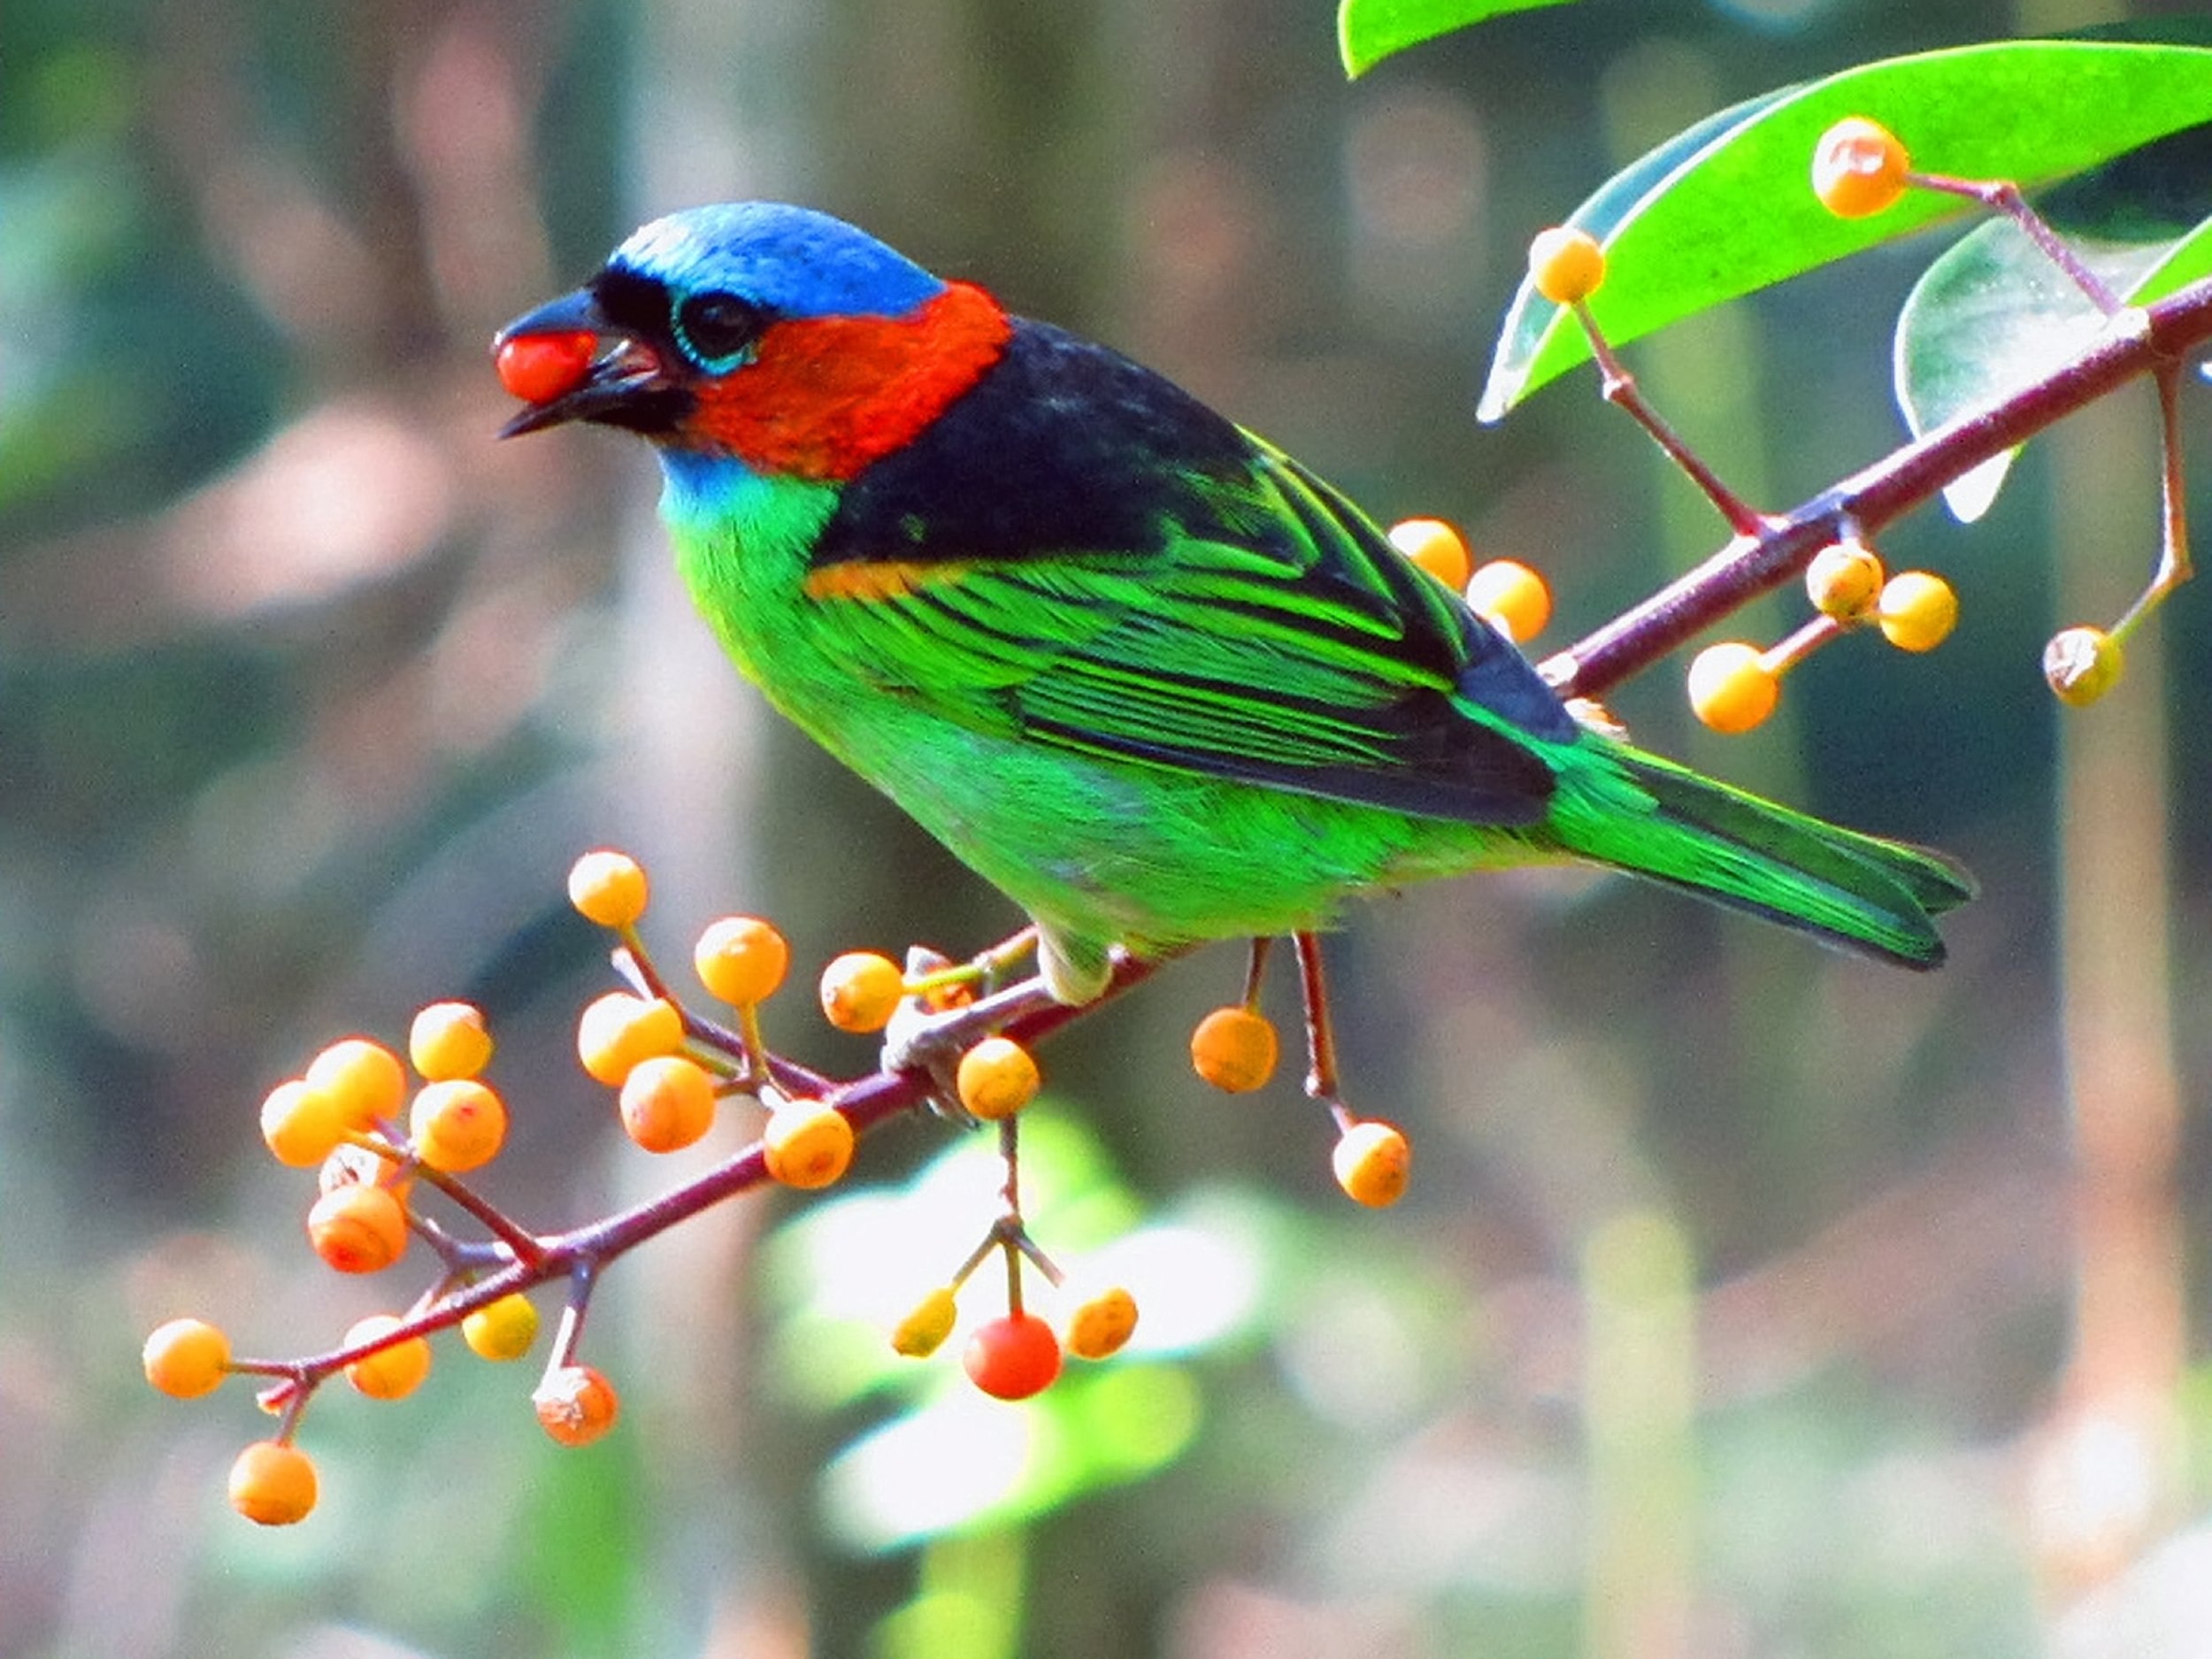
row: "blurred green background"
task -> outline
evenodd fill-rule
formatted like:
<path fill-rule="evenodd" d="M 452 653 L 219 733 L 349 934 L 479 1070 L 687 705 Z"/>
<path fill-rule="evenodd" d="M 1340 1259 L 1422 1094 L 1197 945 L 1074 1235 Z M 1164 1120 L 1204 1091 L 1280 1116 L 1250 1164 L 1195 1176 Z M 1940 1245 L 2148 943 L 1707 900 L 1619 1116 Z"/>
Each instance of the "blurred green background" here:
<path fill-rule="evenodd" d="M 1849 822 L 1955 849 L 1984 880 L 1939 977 L 1890 973 L 1630 883 L 1503 876 L 1371 906 L 1333 948 L 1350 1090 L 1420 1148 L 1415 1193 L 1394 1212 L 1347 1214 L 1295 1079 L 1231 1102 L 1189 1077 L 1188 1025 L 1240 982 L 1238 952 L 1187 962 L 1050 1048 L 1038 1218 L 1048 1247 L 1125 1271 L 1149 1311 L 1139 1353 L 1025 1408 L 978 1410 L 950 1359 L 890 1372 L 879 1324 L 964 1254 L 979 1148 L 921 1123 L 869 1142 L 854 1197 L 739 1205 L 651 1245 L 607 1276 L 588 1351 L 625 1389 L 624 1428 L 590 1452 L 557 1451 L 528 1417 L 529 1376 L 446 1346 L 426 1390 L 397 1407 L 332 1390 L 306 1421 L 325 1503 L 290 1533 L 250 1529 L 222 1502 L 230 1455 L 265 1430 L 242 1386 L 183 1406 L 146 1390 L 135 1355 L 154 1322 L 202 1312 L 253 1354 L 306 1353 L 420 1285 L 338 1282 L 301 1247 L 306 1179 L 269 1164 L 252 1121 L 261 1094 L 327 1040 L 463 995 L 491 1010 L 516 1131 L 485 1187 L 536 1225 L 579 1222 L 670 1178 L 628 1147 L 569 1056 L 574 1010 L 605 984 L 601 941 L 560 901 L 569 859 L 614 841 L 655 872 L 649 935 L 672 960 L 723 910 L 764 910 L 792 935 L 802 977 L 845 948 L 979 947 L 1013 923 L 1008 909 L 764 713 L 719 663 L 666 569 L 643 452 L 589 431 L 504 445 L 486 341 L 656 211 L 749 194 L 807 200 L 1156 365 L 1345 485 L 1381 516 L 1440 512 L 1553 577 L 1563 641 L 1714 547 L 1717 524 L 1581 375 L 1484 432 L 1471 399 L 1526 239 L 1647 145 L 1733 99 L 1870 57 L 2110 19 L 2114 8 L 1864 0 L 1596 3 L 1516 18 L 1341 81 L 1328 0 L 18 0 L 0 73 L 0 1649 L 26 1655 L 2189 1655 L 2212 1628 L 2212 1375 L 2190 1330 L 2202 1281 L 2208 880 L 2203 595 L 2185 590 L 2109 703 L 2061 723 L 2035 665 L 2053 626 L 2117 611 L 2155 552 L 2155 426 L 2147 389 L 2037 444 L 1992 517 L 1968 531 L 1923 513 L 1885 551 L 1951 573 L 1965 603 L 1956 639 L 1926 659 L 1853 640 L 1793 677 L 1785 719 L 1727 742 L 1691 728 L 1671 670 L 1617 698 L 1642 741 Z M 1638 347 L 1645 385 L 1732 481 L 1778 506 L 1893 444 L 1886 326 L 1929 242 L 1800 282 Z M 819 1027 L 799 990 L 771 1015 L 780 1047 L 849 1071 L 870 1052 Z M 1771 639 L 1796 615 L 1779 600 L 1745 624 Z"/>

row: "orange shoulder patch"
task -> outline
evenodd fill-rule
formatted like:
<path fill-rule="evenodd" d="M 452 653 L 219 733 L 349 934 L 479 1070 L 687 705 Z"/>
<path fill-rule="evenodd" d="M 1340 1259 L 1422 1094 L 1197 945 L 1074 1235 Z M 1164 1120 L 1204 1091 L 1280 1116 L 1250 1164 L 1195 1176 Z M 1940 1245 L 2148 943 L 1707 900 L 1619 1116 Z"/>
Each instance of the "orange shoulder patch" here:
<path fill-rule="evenodd" d="M 802 588 L 808 597 L 818 600 L 853 600 L 874 603 L 903 596 L 931 582 L 956 580 L 969 568 L 964 563 L 941 561 L 858 561 L 848 560 L 814 569 L 805 578 Z"/>

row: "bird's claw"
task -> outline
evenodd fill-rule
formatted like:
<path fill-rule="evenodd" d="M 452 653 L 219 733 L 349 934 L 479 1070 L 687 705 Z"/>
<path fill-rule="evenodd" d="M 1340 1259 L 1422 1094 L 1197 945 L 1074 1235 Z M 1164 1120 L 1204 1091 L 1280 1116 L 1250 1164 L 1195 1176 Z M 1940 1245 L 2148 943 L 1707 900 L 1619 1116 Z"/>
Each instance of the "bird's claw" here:
<path fill-rule="evenodd" d="M 979 966 L 978 977 L 987 982 L 987 995 L 954 1007 L 933 1006 L 926 995 L 910 995 L 901 1002 L 886 1027 L 879 1063 L 886 1071 L 923 1074 L 933 1085 L 926 1102 L 937 1115 L 964 1124 L 974 1121 L 959 1102 L 956 1075 L 960 1057 L 977 1042 L 1017 1017 L 1055 1005 L 1055 999 L 1041 977 L 1032 976 L 1001 989 L 988 989 L 989 965 Z M 909 950 L 906 970 L 910 980 L 943 972 L 954 964 L 939 954 L 920 946 Z"/>

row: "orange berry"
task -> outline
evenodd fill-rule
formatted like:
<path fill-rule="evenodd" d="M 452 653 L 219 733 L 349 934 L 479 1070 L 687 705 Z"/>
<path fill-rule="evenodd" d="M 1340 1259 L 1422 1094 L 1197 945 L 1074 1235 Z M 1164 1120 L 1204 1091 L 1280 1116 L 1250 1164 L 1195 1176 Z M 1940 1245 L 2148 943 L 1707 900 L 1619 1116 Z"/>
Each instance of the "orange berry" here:
<path fill-rule="evenodd" d="M 755 917 L 732 916 L 715 921 L 703 931 L 695 948 L 694 964 L 701 981 L 713 995 L 739 1007 L 757 1005 L 774 994 L 787 976 L 790 954 L 787 941 L 772 924 Z"/>
<path fill-rule="evenodd" d="M 508 1113 L 500 1095 L 489 1087 L 471 1077 L 426 1083 L 416 1094 L 411 1111 L 410 1126 L 413 1147 L 423 1165 L 450 1173 L 466 1172 L 488 1163 L 500 1151 L 507 1128 Z"/>
<path fill-rule="evenodd" d="M 482 1010 L 466 1002 L 450 1001 L 429 1004 L 419 1011 L 411 1023 L 409 1041 L 410 1057 L 415 1071 L 427 1081 L 442 1081 L 477 1077 L 493 1056 L 494 1045 Z"/>
<path fill-rule="evenodd" d="M 148 1382 L 160 1392 L 180 1399 L 198 1398 L 219 1387 L 227 1371 L 231 1351 L 228 1338 L 219 1327 L 194 1317 L 171 1319 L 155 1329 L 146 1340 L 142 1351 L 142 1364 Z"/>
<path fill-rule="evenodd" d="M 567 891 L 572 906 L 588 919 L 603 926 L 618 929 L 633 926 L 643 914 L 648 903 L 649 886 L 645 872 L 636 860 L 617 849 L 603 849 L 586 853 L 576 860 L 568 876 Z"/>
<path fill-rule="evenodd" d="M 1191 1041 L 1191 1062 L 1199 1077 L 1217 1089 L 1231 1093 L 1252 1092 L 1264 1086 L 1271 1079 L 1279 1061 L 1279 1044 L 1274 1025 L 1263 1014 L 1241 1005 L 1230 1005 L 1211 1011 L 1195 1027 Z"/>
<path fill-rule="evenodd" d="M 986 1324 L 974 1333 L 964 1355 L 964 1366 L 972 1380 L 984 1392 L 1002 1400 L 1017 1401 L 1038 1394 L 1057 1377 L 1061 1367 L 1061 1348 L 1049 1324 L 1032 1313 L 1012 1313 Z"/>
<path fill-rule="evenodd" d="M 349 1128 L 365 1129 L 375 1120 L 396 1118 L 405 1100 L 407 1082 L 399 1057 L 385 1046 L 365 1037 L 351 1037 L 334 1043 L 319 1054 L 307 1068 L 303 1080 L 308 1087 L 328 1094 Z"/>
<path fill-rule="evenodd" d="M 904 992 L 904 978 L 898 965 L 887 957 L 872 952 L 849 952 L 836 957 L 824 969 L 819 986 L 819 997 L 826 1018 L 836 1028 L 852 1033 L 870 1033 L 881 1030 L 888 1022 Z"/>
<path fill-rule="evenodd" d="M 261 1525 L 288 1525 L 303 1520 L 314 1508 L 318 1494 L 317 1471 L 306 1455 L 288 1442 L 265 1440 L 247 1446 L 234 1462 L 228 1479 L 228 1499 L 234 1510 L 247 1519 Z"/>
<path fill-rule="evenodd" d="M 577 1044 L 580 1061 L 588 1073 L 604 1085 L 618 1087 L 632 1068 L 643 1059 L 677 1052 L 683 1041 L 682 1018 L 676 1008 L 664 999 L 647 1000 L 626 992 L 606 992 L 586 1007 L 579 1019 Z"/>
<path fill-rule="evenodd" d="M 1903 144 L 1884 127 L 1867 118 L 1854 116 L 1833 124 L 1816 142 L 1811 166 L 1811 187 L 1816 196 L 1830 212 L 1842 219 L 1858 219 L 1879 213 L 1896 203 L 1906 188 L 1911 160 Z"/>
<path fill-rule="evenodd" d="M 1840 622 L 1850 623 L 1861 620 L 1873 605 L 1886 577 L 1883 563 L 1874 549 L 1855 538 L 1829 545 L 1814 557 L 1806 570 L 1805 581 L 1809 597 L 1817 611 Z"/>
<path fill-rule="evenodd" d="M 317 1254 L 334 1269 L 347 1273 L 371 1273 L 388 1268 L 403 1256 L 409 1239 L 405 1214 L 400 1201 L 383 1186 L 354 1184 L 338 1187 L 322 1194 L 309 1211 L 306 1225 L 311 1242 Z"/>
<path fill-rule="evenodd" d="M 1394 1204 L 1405 1194 L 1409 1176 L 1410 1149 L 1405 1135 L 1393 1125 L 1371 1119 L 1353 1125 L 1341 1134 L 1333 1152 L 1333 1167 L 1337 1181 L 1347 1194 L 1363 1205 L 1379 1208 Z"/>
<path fill-rule="evenodd" d="M 895 1327 L 890 1343 L 899 1356 L 923 1359 L 936 1352 L 954 1328 L 957 1312 L 955 1290 L 950 1286 L 941 1286 L 929 1292 Z"/>
<path fill-rule="evenodd" d="M 1465 583 L 1464 598 L 1468 607 L 1510 641 L 1522 644 L 1540 633 L 1551 616 L 1552 603 L 1550 589 L 1541 573 L 1517 561 L 1502 559 L 1486 562 Z"/>
<path fill-rule="evenodd" d="M 799 1100 L 788 1102 L 772 1112 L 763 1133 L 764 1160 L 769 1175 L 783 1186 L 811 1191 L 834 1183 L 847 1171 L 853 1155 L 856 1141 L 850 1123 L 836 1110 L 820 1102 Z"/>
<path fill-rule="evenodd" d="M 2043 673 L 2055 695 L 2071 706 L 2085 706 L 2099 700 L 2118 682 L 2124 671 L 2124 656 L 2120 641 L 2102 628 L 2081 625 L 2061 631 L 2048 641 L 2042 657 Z"/>
<path fill-rule="evenodd" d="M 640 1148 L 653 1154 L 672 1152 L 694 1144 L 711 1128 L 717 1112 L 713 1080 L 704 1068 L 682 1056 L 659 1056 L 642 1060 L 632 1069 L 620 1087 L 619 1111 L 625 1131 Z"/>
<path fill-rule="evenodd" d="M 433 1361 L 431 1344 L 420 1335 L 403 1339 L 347 1364 L 344 1372 L 355 1389 L 373 1399 L 398 1400 L 412 1393 L 427 1378 Z M 357 1321 L 346 1332 L 342 1345 L 347 1347 L 381 1337 L 401 1327 L 404 1321 L 391 1314 L 374 1314 Z"/>
<path fill-rule="evenodd" d="M 565 1447 L 581 1447 L 596 1440 L 614 1426 L 619 1412 L 619 1396 L 611 1383 L 595 1367 L 571 1363 L 549 1371 L 531 1397 L 534 1412 L 546 1434 Z"/>
<path fill-rule="evenodd" d="M 1554 303 L 1563 306 L 1582 303 L 1596 292 L 1604 280 L 1607 258 L 1599 242 L 1585 230 L 1571 227 L 1558 227 L 1541 231 L 1531 242 L 1528 260 L 1531 277 L 1540 296 Z"/>
<path fill-rule="evenodd" d="M 1700 721 L 1714 730 L 1731 734 L 1749 731 L 1763 722 L 1779 703 L 1779 680 L 1757 647 L 1737 641 L 1706 647 L 1692 660 L 1686 686 L 1691 707 Z"/>
<path fill-rule="evenodd" d="M 1909 571 L 1892 578 L 1882 588 L 1876 603 L 1875 614 L 1884 636 L 1897 648 L 1915 654 L 1932 650 L 1950 635 L 1958 619 L 1958 603 L 1955 593 L 1944 579 L 1928 572 Z"/>
<path fill-rule="evenodd" d="M 1041 1074 L 1033 1057 L 1019 1043 L 1001 1035 L 984 1039 L 963 1054 L 958 1064 L 955 1083 L 962 1104 L 972 1116 L 990 1121 L 1008 1118 L 1033 1101 L 1041 1083 Z"/>
<path fill-rule="evenodd" d="M 1133 1334 L 1138 1320 L 1138 1308 L 1127 1289 L 1114 1286 L 1084 1301 L 1069 1318 L 1066 1340 L 1067 1350 L 1087 1360 L 1101 1360 L 1120 1350 Z"/>
<path fill-rule="evenodd" d="M 301 1078 L 281 1082 L 265 1096 L 258 1117 L 264 1141 L 279 1162 L 293 1168 L 318 1166 L 341 1144 L 349 1127 L 339 1102 L 326 1090 L 311 1087 Z"/>
<path fill-rule="evenodd" d="M 475 1354 L 489 1362 L 513 1361 L 526 1355 L 533 1345 L 539 1325 L 539 1316 L 534 1304 L 520 1292 L 507 1294 L 465 1317 L 461 1325 L 464 1340 Z"/>
<path fill-rule="evenodd" d="M 1390 541 L 1404 557 L 1455 591 L 1463 587 L 1473 569 L 1471 552 L 1462 533 L 1449 522 L 1432 518 L 1412 518 L 1393 524 L 1387 534 Z"/>

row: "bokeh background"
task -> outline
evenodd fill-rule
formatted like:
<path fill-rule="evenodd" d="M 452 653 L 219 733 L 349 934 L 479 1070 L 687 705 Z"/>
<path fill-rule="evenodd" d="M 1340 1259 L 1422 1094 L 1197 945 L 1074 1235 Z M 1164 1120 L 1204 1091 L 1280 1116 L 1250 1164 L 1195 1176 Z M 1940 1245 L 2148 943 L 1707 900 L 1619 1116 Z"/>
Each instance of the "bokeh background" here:
<path fill-rule="evenodd" d="M 253 1127 L 260 1094 L 326 1041 L 464 995 L 491 1010 L 516 1132 L 485 1187 L 536 1225 L 578 1222 L 661 1183 L 569 1057 L 574 1010 L 606 984 L 602 943 L 560 901 L 573 854 L 614 841 L 655 872 L 650 936 L 679 963 L 694 928 L 733 908 L 777 917 L 802 971 L 854 946 L 976 948 L 1012 924 L 1007 908 L 785 730 L 721 666 L 666 569 L 646 455 L 603 432 L 500 443 L 491 330 L 586 273 L 634 223 L 677 204 L 753 194 L 807 200 L 1166 370 L 1389 515 L 1440 512 L 1553 576 L 1569 638 L 1712 549 L 1711 516 L 1579 376 L 1485 432 L 1471 403 L 1526 238 L 1646 146 L 1731 100 L 1872 56 L 2109 19 L 2117 7 L 1886 0 L 1595 3 L 1513 19 L 1342 82 L 1327 0 L 17 0 L 0 61 L 0 1647 L 8 1655 L 2201 1655 L 2212 1639 L 2212 1379 L 2193 1311 L 2205 1293 L 2208 876 L 2203 595 L 2184 591 L 2108 705 L 2061 721 L 2036 669 L 2053 626 L 2117 611 L 2154 556 L 2155 430 L 2147 389 L 2039 442 L 1991 518 L 1968 531 L 1924 513 L 1885 550 L 1952 574 L 1965 601 L 1955 641 L 1925 659 L 1854 640 L 1795 677 L 1785 719 L 1726 742 L 1692 727 L 1670 670 L 1617 697 L 1642 741 L 1837 818 L 1955 849 L 1984 880 L 1939 977 L 1886 972 L 1631 883 L 1509 875 L 1369 906 L 1333 948 L 1350 1087 L 1421 1148 L 1415 1193 L 1387 1215 L 1347 1214 L 1295 1080 L 1230 1102 L 1188 1076 L 1187 1026 L 1240 983 L 1238 952 L 1189 961 L 1051 1048 L 1039 1217 L 1048 1243 L 1124 1267 L 1151 1311 L 1138 1354 L 1025 1408 L 977 1410 L 950 1361 L 892 1373 L 874 1322 L 957 1262 L 980 1148 L 920 1123 L 871 1141 L 852 1196 L 818 1210 L 750 1201 L 651 1245 L 607 1276 L 588 1351 L 625 1388 L 626 1426 L 590 1452 L 557 1451 L 528 1417 L 528 1377 L 448 1348 L 424 1392 L 394 1407 L 333 1390 L 307 1419 L 326 1497 L 303 1527 L 264 1534 L 224 1508 L 223 1471 L 262 1423 L 242 1385 L 192 1406 L 154 1397 L 136 1374 L 142 1333 L 178 1311 L 219 1317 L 250 1353 L 305 1353 L 419 1286 L 337 1282 L 301 1246 L 304 1178 L 270 1166 Z M 1748 495 L 1795 501 L 1893 443 L 1886 330 L 1925 242 L 1792 286 L 1637 347 L 1646 386 Z M 793 1053 L 851 1071 L 870 1056 L 809 1017 L 802 987 L 771 1027 Z"/>

